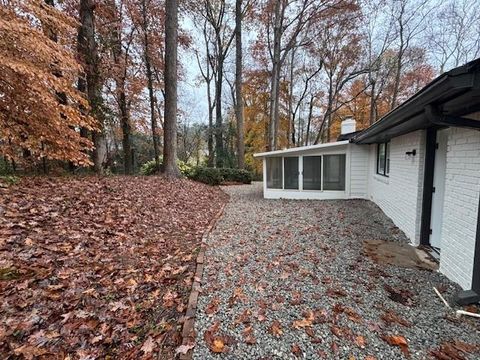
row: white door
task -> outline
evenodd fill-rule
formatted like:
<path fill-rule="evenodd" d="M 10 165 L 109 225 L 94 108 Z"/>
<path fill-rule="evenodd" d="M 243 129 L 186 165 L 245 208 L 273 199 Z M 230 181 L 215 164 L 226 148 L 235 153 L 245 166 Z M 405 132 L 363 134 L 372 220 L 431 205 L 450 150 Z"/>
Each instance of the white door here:
<path fill-rule="evenodd" d="M 433 182 L 434 190 L 432 194 L 431 228 L 430 243 L 432 247 L 439 249 L 441 248 L 441 236 L 443 217 L 445 185 L 446 165 L 447 146 L 448 134 L 448 129 L 446 129 L 437 131 L 437 136 L 436 140 L 437 146 L 435 153 L 434 172 L 434 178 Z"/>

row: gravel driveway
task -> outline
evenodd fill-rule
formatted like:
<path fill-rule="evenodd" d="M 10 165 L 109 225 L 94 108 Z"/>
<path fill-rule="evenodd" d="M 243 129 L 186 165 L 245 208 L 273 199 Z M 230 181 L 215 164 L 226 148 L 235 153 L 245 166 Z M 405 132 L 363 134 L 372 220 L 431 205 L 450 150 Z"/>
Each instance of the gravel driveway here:
<path fill-rule="evenodd" d="M 194 359 L 320 359 L 324 358 L 345 359 L 426 359 L 449 355 L 453 360 L 457 354 L 466 359 L 479 358 L 480 335 L 478 323 L 471 319 L 456 319 L 453 312 L 446 309 L 433 292 L 433 286 L 439 288 L 450 303 L 458 288 L 440 273 L 378 264 L 362 254 L 362 240 L 373 239 L 407 242 L 406 238 L 372 202 L 362 200 L 324 201 L 263 200 L 260 183 L 249 186 L 230 186 L 223 189 L 232 196 L 223 216 L 209 237 L 202 291 L 198 304 L 196 325 L 197 335 Z"/>

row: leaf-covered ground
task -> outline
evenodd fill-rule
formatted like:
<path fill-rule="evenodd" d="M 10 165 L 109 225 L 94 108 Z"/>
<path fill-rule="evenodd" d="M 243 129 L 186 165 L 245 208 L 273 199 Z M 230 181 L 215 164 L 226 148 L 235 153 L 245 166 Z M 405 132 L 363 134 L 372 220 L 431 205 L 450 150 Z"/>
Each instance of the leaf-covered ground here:
<path fill-rule="evenodd" d="M 115 177 L 107 178 L 88 177 L 84 178 L 25 178 L 19 184 L 0 191 L 0 358 L 91 359 L 97 358 L 124 359 L 151 358 L 171 358 L 180 341 L 181 324 L 193 278 L 196 256 L 202 235 L 227 197 L 221 190 L 186 180 L 166 180 L 159 177 Z"/>

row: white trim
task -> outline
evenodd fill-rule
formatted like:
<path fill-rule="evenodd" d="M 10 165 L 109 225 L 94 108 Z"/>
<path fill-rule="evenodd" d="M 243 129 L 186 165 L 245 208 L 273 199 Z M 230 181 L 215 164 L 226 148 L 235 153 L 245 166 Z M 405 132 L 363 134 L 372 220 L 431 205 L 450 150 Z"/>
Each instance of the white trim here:
<path fill-rule="evenodd" d="M 286 154 L 306 151 L 326 148 L 350 144 L 348 140 L 344 141 L 340 141 L 321 144 L 305 146 L 287 149 L 273 151 L 260 153 L 257 153 L 252 156 L 256 157 L 261 157 L 281 155 Z"/>
<path fill-rule="evenodd" d="M 264 193 L 264 198 L 269 199 L 289 199 L 306 200 L 310 199 L 317 200 L 346 199 L 349 199 L 345 191 L 330 191 L 308 190 L 301 191 L 297 190 L 268 189 Z"/>

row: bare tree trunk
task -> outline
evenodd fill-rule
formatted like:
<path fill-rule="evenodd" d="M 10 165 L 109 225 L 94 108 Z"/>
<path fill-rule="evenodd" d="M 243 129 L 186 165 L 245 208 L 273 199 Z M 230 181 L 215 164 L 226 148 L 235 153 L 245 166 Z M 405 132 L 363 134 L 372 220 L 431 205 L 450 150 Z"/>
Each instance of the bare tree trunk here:
<path fill-rule="evenodd" d="M 245 147 L 244 142 L 244 119 L 243 108 L 242 85 L 242 78 L 243 66 L 242 62 L 243 58 L 242 47 L 242 0 L 236 0 L 235 20 L 236 22 L 235 32 L 236 42 L 236 74 L 235 83 L 236 101 L 235 108 L 237 124 L 237 146 L 238 166 L 240 169 L 244 168 Z"/>
<path fill-rule="evenodd" d="M 216 162 L 216 166 L 220 168 L 223 167 L 225 154 L 224 155 L 223 132 L 222 105 L 222 96 L 223 74 L 223 59 L 220 55 L 217 61 L 218 61 L 215 88 L 215 136 Z M 216 44 L 220 49 L 221 52 L 221 43 Z"/>
<path fill-rule="evenodd" d="M 125 90 L 125 80 L 123 76 L 117 80 L 117 85 L 119 88 L 119 100 L 120 117 L 122 129 L 123 136 L 122 140 L 122 144 L 124 155 L 124 170 L 125 174 L 133 174 L 133 164 L 131 132 L 131 125 L 129 120 Z"/>
<path fill-rule="evenodd" d="M 274 43 L 272 65 L 271 84 L 269 124 L 268 145 L 268 149 L 272 151 L 277 149 L 277 143 L 279 124 L 279 103 L 278 105 L 279 97 L 280 67 L 281 53 L 281 38 L 282 32 L 281 25 L 282 27 L 281 10 L 281 0 L 277 0 L 275 3 L 274 18 Z"/>
<path fill-rule="evenodd" d="M 178 37 L 178 4 L 177 0 L 166 0 L 165 9 L 166 9 L 165 32 L 165 90 L 164 133 L 164 150 L 163 173 L 169 177 L 179 177 L 180 173 L 176 162 L 177 154 L 177 59 Z"/>
<path fill-rule="evenodd" d="M 124 53 L 122 47 L 122 42 L 121 15 L 118 11 L 115 1 L 112 1 L 111 5 L 116 13 L 118 26 L 113 29 L 113 53 L 114 61 L 118 72 L 115 77 L 116 97 L 120 114 L 120 121 L 122 129 L 122 141 L 124 164 L 124 170 L 125 174 L 133 174 L 133 165 L 131 131 L 131 127 L 127 105 L 126 88 L 126 65 L 124 57 Z"/>
<path fill-rule="evenodd" d="M 304 145 L 309 145 L 310 135 L 311 122 L 313 115 L 314 100 L 314 96 L 312 95 L 310 99 L 309 110 L 308 118 L 307 123 L 306 136 Z"/>
<path fill-rule="evenodd" d="M 208 113 L 208 122 L 207 139 L 208 157 L 207 161 L 208 167 L 213 167 L 215 161 L 214 144 L 214 140 L 213 113 L 215 106 L 214 101 L 212 101 L 211 90 L 211 84 L 212 80 L 215 76 L 215 70 L 212 65 L 210 61 L 211 58 L 210 53 L 209 39 L 207 31 L 207 20 L 205 20 L 203 28 L 203 35 L 205 43 L 206 57 L 206 68 L 204 72 L 200 59 L 200 57 L 196 54 L 198 66 L 202 76 L 206 84 L 207 91 Z"/>
<path fill-rule="evenodd" d="M 404 21 L 403 19 L 405 10 L 406 2 L 402 2 L 400 6 L 400 12 L 398 16 L 397 21 L 399 26 L 398 35 L 400 39 L 400 43 L 396 61 L 395 76 L 393 92 L 390 107 L 391 110 L 395 108 L 397 104 L 398 96 L 399 92 L 400 82 L 402 71 L 403 58 L 406 48 L 405 50 L 406 43 L 405 45 L 404 30 Z"/>
<path fill-rule="evenodd" d="M 155 114 L 155 99 L 153 85 L 153 75 L 151 67 L 148 31 L 149 31 L 146 0 L 142 0 L 142 9 L 143 23 L 142 23 L 144 35 L 144 58 L 146 70 L 147 82 L 148 89 L 149 93 L 150 109 L 151 121 L 151 127 L 155 161 L 157 170 L 160 168 L 159 147 L 159 139 Z"/>
<path fill-rule="evenodd" d="M 214 152 L 213 127 L 213 114 L 214 106 L 212 106 L 211 91 L 211 80 L 207 82 L 207 90 L 208 94 L 207 98 L 208 104 L 208 116 L 209 114 L 208 123 L 208 141 L 207 139 L 208 147 L 208 166 L 213 168 L 215 159 Z M 206 72 L 209 72 L 208 68 Z"/>
<path fill-rule="evenodd" d="M 376 87 L 376 83 L 373 79 L 371 82 L 371 88 L 370 105 L 370 109 L 369 122 L 371 126 L 376 120 L 376 109 L 375 111 L 376 106 L 375 95 Z"/>
<path fill-rule="evenodd" d="M 290 74 L 289 97 L 288 105 L 289 113 L 289 122 L 287 136 L 287 146 L 290 147 L 290 142 L 291 140 L 294 147 L 296 145 L 295 132 L 295 114 L 293 110 L 293 89 L 294 69 L 294 65 L 295 49 L 292 50 L 290 65 Z"/>

